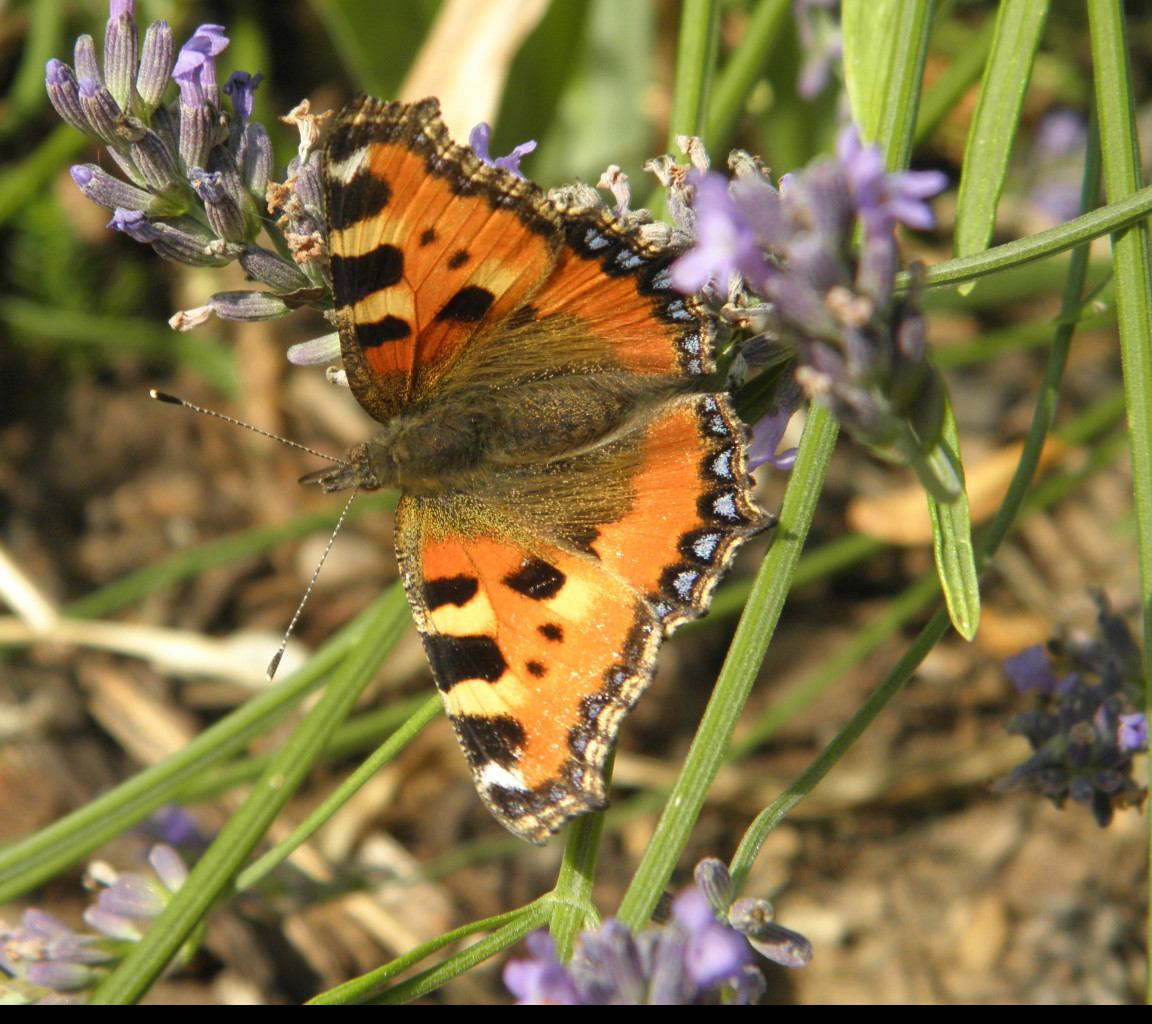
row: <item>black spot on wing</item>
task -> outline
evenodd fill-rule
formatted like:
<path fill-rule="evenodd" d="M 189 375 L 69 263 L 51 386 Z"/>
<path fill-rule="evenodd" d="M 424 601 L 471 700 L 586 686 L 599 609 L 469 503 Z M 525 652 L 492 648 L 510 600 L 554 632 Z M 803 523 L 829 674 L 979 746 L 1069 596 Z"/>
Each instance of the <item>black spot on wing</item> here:
<path fill-rule="evenodd" d="M 535 678 L 542 678 L 546 673 L 546 668 L 542 663 L 536 660 L 530 660 L 525 663 L 525 668 L 528 673 Z"/>
<path fill-rule="evenodd" d="M 395 285 L 402 279 L 404 266 L 403 255 L 400 249 L 392 245 L 384 244 L 364 254 L 343 256 L 335 254 L 331 256 L 333 292 L 337 305 L 348 305 L 377 290 Z"/>
<path fill-rule="evenodd" d="M 388 205 L 392 197 L 392 190 L 387 180 L 374 174 L 366 168 L 362 168 L 346 183 L 332 178 L 328 184 L 328 227 L 330 231 L 342 230 L 360 221 L 378 216 Z"/>
<path fill-rule="evenodd" d="M 425 647 L 437 686 L 443 692 L 448 693 L 456 684 L 470 680 L 497 681 L 505 672 L 508 666 L 499 647 L 493 638 L 484 635 L 454 636 L 447 634 L 424 635 Z"/>
<path fill-rule="evenodd" d="M 494 763 L 506 769 L 517 767 L 519 751 L 523 749 L 525 738 L 524 730 L 518 721 L 509 716 L 488 717 L 465 715 L 452 718 L 461 738 L 464 751 L 470 767 L 477 769 L 489 763 Z"/>
<path fill-rule="evenodd" d="M 427 228 L 422 233 L 419 240 L 419 243 L 422 247 L 430 245 L 437 241 L 438 237 L 437 233 L 434 228 Z"/>
<path fill-rule="evenodd" d="M 412 335 L 412 327 L 407 321 L 391 315 L 387 315 L 380 320 L 373 322 L 360 322 L 355 325 L 356 338 L 362 349 L 372 348 L 402 340 Z"/>
<path fill-rule="evenodd" d="M 520 569 L 504 578 L 503 583 L 511 589 L 525 597 L 534 600 L 545 600 L 553 597 L 563 588 L 567 577 L 557 568 L 542 560 L 533 558 L 525 560 Z"/>
<path fill-rule="evenodd" d="M 468 262 L 471 257 L 467 250 L 461 249 L 453 253 L 447 261 L 447 266 L 451 269 L 458 269 Z"/>
<path fill-rule="evenodd" d="M 468 603 L 478 591 L 478 581 L 474 576 L 458 575 L 453 577 L 448 577 L 425 581 L 425 600 L 429 611 L 433 611 L 445 605 L 450 604 L 461 607 Z"/>
<path fill-rule="evenodd" d="M 541 625 L 537 626 L 537 630 L 543 637 L 551 642 L 556 643 L 561 642 L 564 636 L 563 629 L 559 624 L 553 623 L 546 623 Z"/>
<path fill-rule="evenodd" d="M 438 321 L 475 322 L 481 320 L 495 300 L 495 295 L 490 291 L 482 287 L 469 285 L 459 290 L 434 317 Z"/>

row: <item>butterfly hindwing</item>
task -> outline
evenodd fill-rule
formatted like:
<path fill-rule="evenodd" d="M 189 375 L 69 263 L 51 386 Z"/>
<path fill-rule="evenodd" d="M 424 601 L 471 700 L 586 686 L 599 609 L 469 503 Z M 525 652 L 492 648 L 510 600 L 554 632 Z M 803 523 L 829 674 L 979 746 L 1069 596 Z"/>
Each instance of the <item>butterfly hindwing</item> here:
<path fill-rule="evenodd" d="M 604 806 L 603 765 L 623 717 L 651 680 L 659 640 L 683 621 L 700 615 L 739 542 L 765 525 L 763 513 L 748 499 L 742 429 L 722 397 L 706 395 L 675 397 L 618 444 L 636 456 L 616 500 L 597 513 L 598 525 L 589 530 L 585 517 L 572 518 L 579 500 L 544 512 L 545 502 L 522 507 L 438 498 L 403 499 L 397 515 L 397 543 L 403 578 L 437 683 L 483 799 L 503 825 L 530 841 L 541 842 L 571 815 Z M 605 483 L 586 456 L 558 467 L 570 487 L 592 489 Z M 521 475 L 518 491 L 529 484 Z"/>
<path fill-rule="evenodd" d="M 500 531 L 496 523 L 475 534 L 457 519 L 458 511 L 433 498 L 404 498 L 397 511 L 397 543 L 402 575 L 437 685 L 481 795 L 497 819 L 520 837 L 540 844 L 569 817 L 606 805 L 602 768 L 620 720 L 648 682 L 662 630 L 650 608 L 627 583 L 589 558 L 535 541 L 529 547 Z"/>

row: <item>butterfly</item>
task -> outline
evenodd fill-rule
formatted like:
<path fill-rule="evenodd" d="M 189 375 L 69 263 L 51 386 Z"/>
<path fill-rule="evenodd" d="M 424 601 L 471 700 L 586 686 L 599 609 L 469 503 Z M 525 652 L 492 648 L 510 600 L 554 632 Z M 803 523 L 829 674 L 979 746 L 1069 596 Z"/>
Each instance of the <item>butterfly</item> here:
<path fill-rule="evenodd" d="M 404 587 L 437 685 L 483 801 L 506 828 L 529 842 L 542 843 L 572 816 L 607 806 L 603 768 L 623 717 L 652 678 L 658 645 L 677 625 L 702 614 L 739 544 L 769 522 L 752 497 L 744 430 L 726 395 L 710 390 L 715 324 L 708 310 L 672 289 L 668 270 L 679 250 L 652 242 L 606 207 L 552 197 L 523 177 L 488 163 L 450 139 L 434 98 L 410 105 L 360 96 L 337 116 L 324 151 L 323 174 L 332 287 L 344 369 L 354 397 L 383 426 L 377 435 L 348 449 L 345 465 L 311 475 L 324 490 L 399 488 L 394 540 Z"/>

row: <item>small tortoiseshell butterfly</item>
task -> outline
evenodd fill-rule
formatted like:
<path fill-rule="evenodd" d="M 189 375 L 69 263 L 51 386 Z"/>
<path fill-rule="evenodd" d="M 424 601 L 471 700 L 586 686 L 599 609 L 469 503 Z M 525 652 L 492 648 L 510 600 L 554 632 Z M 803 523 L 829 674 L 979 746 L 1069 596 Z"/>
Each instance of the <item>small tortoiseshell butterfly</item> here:
<path fill-rule="evenodd" d="M 604 207 L 578 209 L 546 196 L 539 187 L 450 141 L 434 98 L 410 106 L 360 96 L 339 114 L 325 148 L 323 169 L 332 281 L 344 368 L 356 399 L 384 428 L 347 452 L 347 465 L 312 476 L 325 490 L 398 488 L 395 541 L 403 582 L 436 682 L 482 797 L 500 823 L 525 840 L 541 844 L 570 817 L 607 805 L 602 769 L 623 716 L 651 679 L 659 641 L 682 622 L 700 615 L 739 544 L 769 521 L 752 499 L 743 428 L 725 395 L 707 391 L 715 329 L 711 314 L 671 288 L 668 267 L 680 252 L 650 243 Z"/>

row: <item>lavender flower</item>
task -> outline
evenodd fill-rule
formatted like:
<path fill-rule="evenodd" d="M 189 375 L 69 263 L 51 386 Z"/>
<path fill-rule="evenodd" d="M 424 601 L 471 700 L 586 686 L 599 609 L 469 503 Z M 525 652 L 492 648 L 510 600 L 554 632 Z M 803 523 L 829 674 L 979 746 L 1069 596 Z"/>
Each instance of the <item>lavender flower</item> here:
<path fill-rule="evenodd" d="M 493 159 L 489 153 L 491 127 L 485 122 L 480 122 L 472 130 L 469 136 L 469 145 L 484 163 L 507 170 L 519 177 L 524 177 L 518 165 L 522 157 L 535 150 L 537 145 L 536 140 L 530 140 L 515 147 L 508 156 Z"/>
<path fill-rule="evenodd" d="M 1005 670 L 1020 692 L 1036 692 L 1035 710 L 1015 716 L 1007 725 L 1008 732 L 1025 735 L 1033 749 L 1034 754 L 991 788 L 1004 794 L 1025 789 L 1038 790 L 1061 808 L 1067 798 L 1089 807 L 1101 828 L 1109 824 L 1116 809 L 1142 805 L 1147 792 L 1132 779 L 1132 756 L 1148 750 L 1149 730 L 1145 714 L 1131 709 L 1142 705 L 1144 682 L 1135 645 L 1124 621 L 1112 613 L 1103 598 L 1098 596 L 1100 640 L 1084 641 L 1063 640 L 1052 643 L 1054 656 L 1074 670 L 1065 674 L 1057 673 L 1039 644 L 1007 660 Z"/>
<path fill-rule="evenodd" d="M 786 966 L 801 966 L 811 958 L 811 948 L 803 937 L 771 923 L 771 905 L 759 900 L 733 900 L 734 886 L 725 866 L 718 860 L 706 859 L 696 867 L 696 888 L 684 891 L 671 904 L 668 922 L 660 927 L 650 927 L 634 938 L 622 923 L 610 918 L 598 929 L 580 934 L 572 959 L 565 965 L 557 959 L 551 938 L 544 932 L 534 933 L 525 940 L 532 959 L 510 961 L 504 971 L 505 984 L 521 1004 L 598 1005 L 665 1005 L 727 1003 L 749 1004 L 763 995 L 765 980 L 753 962 L 752 947 Z"/>
<path fill-rule="evenodd" d="M 101 141 L 128 181 L 117 178 L 93 164 L 76 165 L 71 174 L 85 196 L 114 213 L 109 226 L 149 245 L 165 259 L 196 266 L 220 266 L 238 260 L 248 275 L 271 291 L 218 294 L 198 309 L 174 318 L 182 328 L 203 320 L 202 310 L 236 320 L 270 319 L 303 304 L 330 306 L 330 288 L 325 279 L 322 233 L 296 245 L 262 217 L 271 183 L 272 151 L 267 129 L 252 119 L 259 74 L 234 73 L 220 90 L 216 62 L 229 43 L 222 25 L 202 25 L 178 52 L 172 31 L 164 21 L 149 25 L 140 41 L 131 0 L 113 0 L 104 42 L 103 72 L 91 37 L 81 37 L 75 46 L 75 70 L 57 60 L 48 61 L 45 84 L 52 104 L 67 124 Z M 320 222 L 318 179 L 319 153 L 308 154 L 309 175 L 289 167 L 290 178 L 275 193 L 274 211 L 284 220 L 284 208 L 301 188 L 310 189 L 309 232 Z M 275 239 L 277 252 L 254 243 L 263 228 Z M 166 105 L 163 99 L 172 81 L 180 88 L 176 102 Z M 232 113 L 221 108 L 221 92 L 231 98 Z"/>
<path fill-rule="evenodd" d="M 677 215 L 678 224 L 694 244 L 673 266 L 672 281 L 684 292 L 700 290 L 719 307 L 720 317 L 749 334 L 740 353 L 749 368 L 779 360 L 782 349 L 790 352 L 796 363 L 795 379 L 808 397 L 826 404 L 857 439 L 879 457 L 912 467 L 937 499 L 951 502 L 960 492 L 960 481 L 932 456 L 939 442 L 945 407 L 944 388 L 929 361 L 923 318 L 916 305 L 916 291 L 898 300 L 894 295 L 894 278 L 900 262 L 895 235 L 897 222 L 923 228 L 931 225 L 931 211 L 923 200 L 946 183 L 937 172 L 886 173 L 878 149 L 862 146 L 854 128 L 841 133 L 837 161 L 822 161 L 773 185 L 761 164 L 746 153 L 734 152 L 728 161 L 735 175 L 729 182 L 717 174 L 676 176 L 663 167 L 661 178 L 671 189 L 669 207 L 674 213 L 686 195 L 690 213 Z M 779 422 L 761 423 L 757 460 L 772 456 L 768 441 Z M 767 411 L 781 414 L 795 398 L 781 395 Z M 864 226 L 860 252 L 852 250 L 856 222 Z"/>
<path fill-rule="evenodd" d="M 79 934 L 48 913 L 32 908 L 23 913 L 19 927 L 11 928 L 0 921 L 0 1004 L 55 1004 L 84 1002 L 84 993 L 98 985 L 124 953 L 123 942 L 138 942 L 147 923 L 156 917 L 188 876 L 181 858 L 167 846 L 155 846 L 147 858 L 157 878 L 134 874 L 119 874 L 106 865 L 97 862 L 90 867 L 89 876 L 106 887 L 98 896 L 97 905 L 84 912 L 84 921 L 100 934 Z"/>
<path fill-rule="evenodd" d="M 803 59 L 797 87 L 798 94 L 805 99 L 813 99 L 827 88 L 832 78 L 833 70 L 839 66 L 843 55 L 843 39 L 839 24 L 835 16 L 838 12 L 839 0 L 795 0 L 793 8 Z"/>
<path fill-rule="evenodd" d="M 726 292 L 732 274 L 739 273 L 755 283 L 763 281 L 766 271 L 765 260 L 752 227 L 731 197 L 725 180 L 720 174 L 707 174 L 697 179 L 695 185 L 695 219 L 696 245 L 672 266 L 672 282 L 679 290 L 690 293 L 702 290 L 710 283 L 717 285 Z"/>

